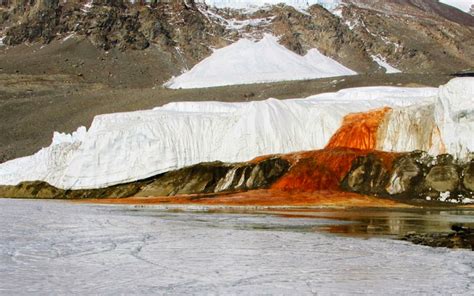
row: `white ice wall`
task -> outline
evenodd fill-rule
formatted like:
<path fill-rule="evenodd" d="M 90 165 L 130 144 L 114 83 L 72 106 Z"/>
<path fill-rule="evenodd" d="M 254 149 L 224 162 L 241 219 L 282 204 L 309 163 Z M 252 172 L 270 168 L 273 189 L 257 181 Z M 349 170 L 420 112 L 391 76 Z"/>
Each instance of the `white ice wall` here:
<path fill-rule="evenodd" d="M 30 180 L 44 180 L 58 187 L 75 189 L 104 187 L 115 184 L 133 181 L 171 170 L 201 162 L 218 160 L 231 162 L 248 160 L 260 155 L 323 148 L 333 134 L 340 126 L 343 116 L 350 112 L 364 111 L 385 106 L 404 106 L 435 101 L 437 89 L 427 88 L 417 89 L 377 87 L 344 90 L 337 93 L 322 94 L 304 99 L 284 100 L 269 99 L 265 101 L 244 103 L 175 103 L 153 110 L 102 115 L 96 117 L 87 133 L 79 132 L 80 136 L 72 137 L 56 136 L 51 146 L 42 150 L 33 156 L 10 161 L 0 165 L 0 184 L 16 184 L 21 181 Z M 409 137 L 417 135 L 405 135 Z"/>
<path fill-rule="evenodd" d="M 16 184 L 22 181 L 42 180 L 61 188 L 83 189 L 104 187 L 116 184 L 134 181 L 171 170 L 202 162 L 218 160 L 228 162 L 246 161 L 261 155 L 323 148 L 341 124 L 344 116 L 352 112 L 361 112 L 388 106 L 394 108 L 388 124 L 384 149 L 396 151 L 409 151 L 417 149 L 432 150 L 430 145 L 438 145 L 438 141 L 429 141 L 433 128 L 438 126 L 449 153 L 465 156 L 469 151 L 474 151 L 474 78 L 459 78 L 440 88 L 416 88 L 372 87 L 348 89 L 333 93 L 321 94 L 303 99 L 283 100 L 269 99 L 264 101 L 243 103 L 197 102 L 172 103 L 152 110 L 102 115 L 96 117 L 87 133 L 82 127 L 73 136 L 55 134 L 52 145 L 31 156 L 0 164 L 0 184 Z"/>

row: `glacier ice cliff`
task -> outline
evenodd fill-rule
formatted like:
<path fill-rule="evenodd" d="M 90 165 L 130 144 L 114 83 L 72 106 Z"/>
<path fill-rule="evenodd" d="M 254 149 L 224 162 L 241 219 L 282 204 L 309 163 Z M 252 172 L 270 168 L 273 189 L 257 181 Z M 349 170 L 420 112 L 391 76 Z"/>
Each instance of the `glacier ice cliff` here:
<path fill-rule="evenodd" d="M 0 185 L 14 185 L 22 181 L 42 180 L 62 189 L 84 189 L 99 188 L 137 180 L 198 163 L 218 160 L 226 162 L 246 161 L 260 155 L 282 153 L 323 148 L 341 125 L 345 115 L 355 112 L 363 112 L 377 108 L 388 107 L 392 109 L 385 123 L 381 149 L 392 151 L 409 151 L 421 148 L 435 154 L 448 152 L 464 158 L 474 149 L 474 95 L 474 78 L 456 78 L 443 87 L 437 88 L 370 87 L 347 89 L 334 93 L 326 93 L 302 99 L 282 100 L 270 99 L 262 101 L 238 103 L 202 102 L 185 102 L 173 103 L 151 110 L 101 115 L 95 117 L 90 128 L 86 131 L 83 127 L 71 136 L 56 133 L 52 144 L 33 155 L 9 161 L 0 165 Z"/>

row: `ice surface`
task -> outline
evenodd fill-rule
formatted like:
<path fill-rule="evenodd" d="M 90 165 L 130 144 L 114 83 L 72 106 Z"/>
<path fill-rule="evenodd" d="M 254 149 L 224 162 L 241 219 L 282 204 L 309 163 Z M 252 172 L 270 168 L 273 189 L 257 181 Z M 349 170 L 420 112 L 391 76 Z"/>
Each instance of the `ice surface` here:
<path fill-rule="evenodd" d="M 469 12 L 471 5 L 474 5 L 474 1 L 470 0 L 441 0 L 439 1 L 449 5 L 450 5 L 459 9 L 465 12 Z"/>
<path fill-rule="evenodd" d="M 447 85 L 440 87 L 437 106 L 437 120 L 440 124 L 441 135 L 448 150 L 460 157 L 474 151 L 474 78 L 467 78 L 463 79 L 453 79 Z"/>
<path fill-rule="evenodd" d="M 0 295 L 72 295 L 133 295 L 154 294 L 207 295 L 211 294 L 230 295 L 266 294 L 291 295 L 472 295 L 474 279 L 474 252 L 460 250 L 434 249 L 386 239 L 360 239 L 340 237 L 298 230 L 302 227 L 309 229 L 328 221 L 317 219 L 291 219 L 259 215 L 225 214 L 173 213 L 150 211 L 125 211 L 115 207 L 102 207 L 42 201 L 0 200 Z"/>
<path fill-rule="evenodd" d="M 353 75 L 358 74 L 334 60 L 321 54 L 317 49 L 311 49 L 305 56 L 301 56 L 291 51 L 279 44 L 277 38 L 267 33 L 262 40 L 255 42 L 248 39 L 242 39 L 226 47 L 216 50 L 213 54 L 196 65 L 189 71 L 168 81 L 165 86 L 175 89 L 184 88 L 198 88 L 242 84 L 311 79 L 336 76 Z"/>

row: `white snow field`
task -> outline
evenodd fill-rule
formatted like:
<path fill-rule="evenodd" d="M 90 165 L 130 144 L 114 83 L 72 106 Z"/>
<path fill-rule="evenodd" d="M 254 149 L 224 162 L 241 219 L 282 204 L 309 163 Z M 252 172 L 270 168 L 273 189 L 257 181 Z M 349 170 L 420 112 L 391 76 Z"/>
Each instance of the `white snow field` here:
<path fill-rule="evenodd" d="M 200 88 L 242 84 L 311 79 L 339 76 L 356 75 L 357 73 L 347 68 L 336 61 L 323 55 L 316 49 L 312 49 L 304 56 L 299 55 L 279 44 L 277 37 L 267 34 L 258 43 L 248 39 L 242 39 L 226 47 L 215 50 L 213 54 L 196 65 L 190 70 L 177 77 L 173 78 L 165 84 L 166 87 L 174 89 Z"/>
<path fill-rule="evenodd" d="M 315 232 L 318 227 L 338 223 L 324 219 L 293 219 L 264 215 L 234 214 L 172 213 L 143 209 L 126 210 L 122 207 L 80 205 L 62 202 L 0 199 L 0 291 L 0 295 L 467 295 L 471 295 L 474 288 L 474 252 L 466 250 L 433 249 L 404 242 L 378 238 L 366 239 L 341 237 Z"/>
<path fill-rule="evenodd" d="M 0 185 L 14 185 L 24 181 L 43 180 L 62 189 L 91 189 L 134 181 L 172 170 L 203 162 L 220 160 L 226 162 L 246 161 L 261 155 L 291 152 L 324 148 L 331 137 L 341 125 L 344 116 L 352 112 L 361 112 L 388 106 L 392 108 L 379 149 L 390 151 L 409 151 L 420 149 L 436 154 L 446 151 L 462 158 L 474 150 L 474 78 L 456 78 L 440 88 L 367 87 L 347 89 L 334 93 L 321 94 L 302 99 L 283 100 L 271 99 L 260 101 L 237 103 L 207 102 L 185 102 L 173 103 L 150 110 L 96 116 L 88 130 L 83 127 L 71 135 L 55 133 L 52 144 L 31 156 L 16 159 L 0 164 Z"/>

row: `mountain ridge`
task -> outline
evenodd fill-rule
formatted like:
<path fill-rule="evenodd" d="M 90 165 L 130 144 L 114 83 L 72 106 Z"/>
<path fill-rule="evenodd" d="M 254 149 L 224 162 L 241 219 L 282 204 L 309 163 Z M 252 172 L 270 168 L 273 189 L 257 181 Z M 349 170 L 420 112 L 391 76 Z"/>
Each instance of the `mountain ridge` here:
<path fill-rule="evenodd" d="M 29 6 L 20 1 L 14 1 L 1 9 L 0 22 L 4 28 L 0 33 L 4 44 L 10 46 L 39 42 L 45 44 L 71 36 L 83 36 L 99 48 L 106 50 L 117 47 L 121 50 L 142 50 L 154 45 L 173 57 L 179 67 L 168 76 L 175 75 L 184 68 L 188 69 L 212 53 L 213 48 L 220 48 L 247 36 L 259 38 L 266 32 L 280 37 L 280 43 L 298 54 L 305 54 L 310 48 L 316 48 L 325 55 L 360 73 L 384 72 L 375 57 L 405 72 L 454 72 L 474 67 L 474 17 L 437 1 L 397 0 L 368 2 L 364 0 L 344 0 L 337 10 L 331 12 L 318 5 L 310 6 L 305 12 L 289 6 L 270 6 L 248 13 L 231 9 L 218 9 L 192 1 L 174 1 L 146 5 L 128 4 L 122 1 L 69 1 L 63 4 L 56 0 L 38 0 Z"/>

